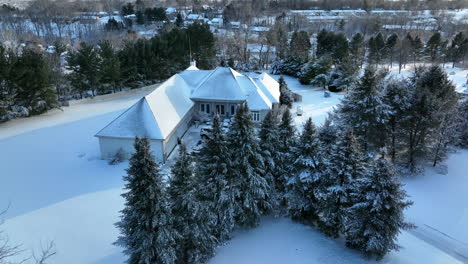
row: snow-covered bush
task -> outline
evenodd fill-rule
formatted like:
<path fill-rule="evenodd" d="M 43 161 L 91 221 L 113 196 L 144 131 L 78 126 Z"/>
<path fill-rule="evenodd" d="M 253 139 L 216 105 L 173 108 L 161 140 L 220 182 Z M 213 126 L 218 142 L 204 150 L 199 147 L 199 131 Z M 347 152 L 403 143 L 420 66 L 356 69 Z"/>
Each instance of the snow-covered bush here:
<path fill-rule="evenodd" d="M 303 66 L 302 62 L 296 60 L 292 58 L 287 58 L 289 59 L 282 60 L 278 60 L 273 63 L 271 72 L 273 73 L 271 74 L 284 74 L 289 76 L 298 77 L 301 75 L 301 69 Z"/>

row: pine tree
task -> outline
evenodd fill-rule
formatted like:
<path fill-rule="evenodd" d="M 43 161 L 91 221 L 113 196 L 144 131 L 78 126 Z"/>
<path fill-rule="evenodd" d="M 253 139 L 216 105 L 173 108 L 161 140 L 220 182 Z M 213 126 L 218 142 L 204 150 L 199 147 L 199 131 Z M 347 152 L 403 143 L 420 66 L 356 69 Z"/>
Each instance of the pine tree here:
<path fill-rule="evenodd" d="M 285 81 L 283 76 L 280 76 L 279 81 L 280 95 L 279 102 L 280 100 L 280 105 L 285 105 L 291 108 L 294 101 L 294 99 L 291 91 L 288 87 L 286 81 Z"/>
<path fill-rule="evenodd" d="M 388 58 L 389 58 L 390 66 L 391 68 L 393 64 L 393 62 L 395 49 L 399 39 L 397 34 L 394 33 L 388 37 L 385 44 L 385 52 Z"/>
<path fill-rule="evenodd" d="M 235 227 L 236 199 L 237 194 L 235 189 L 234 180 L 228 173 L 231 166 L 229 151 L 224 133 L 219 122 L 219 115 L 214 115 L 212 131 L 204 143 L 197 160 L 197 179 L 199 187 L 199 197 L 206 205 L 214 215 L 215 222 L 214 227 L 214 234 L 220 242 L 229 238 L 229 235 Z"/>
<path fill-rule="evenodd" d="M 442 41 L 442 38 L 440 32 L 435 32 L 430 38 L 427 42 L 426 45 L 425 49 L 427 54 L 430 56 L 432 62 L 435 62 L 436 58 L 440 55 L 440 49 Z"/>
<path fill-rule="evenodd" d="M 296 149 L 293 174 L 289 179 L 286 186 L 287 192 L 286 196 L 288 201 L 288 209 L 292 217 L 296 219 L 308 222 L 312 222 L 318 220 L 318 198 L 316 197 L 317 189 L 320 179 L 322 165 L 321 149 L 317 131 L 310 117 L 305 124 Z"/>
<path fill-rule="evenodd" d="M 364 36 L 360 33 L 356 33 L 352 38 L 350 42 L 350 53 L 352 60 L 355 64 L 355 66 L 363 67 L 362 66 L 362 65 L 364 58 L 365 53 L 364 40 Z"/>
<path fill-rule="evenodd" d="M 178 235 L 173 225 L 168 196 L 164 187 L 163 179 L 159 165 L 151 154 L 149 140 L 145 138 L 142 139 L 136 138 L 135 143 L 135 152 L 132 156 L 129 162 L 130 166 L 127 170 L 127 175 L 123 177 L 126 182 L 125 187 L 126 192 L 122 195 L 125 199 L 125 207 L 121 212 L 121 221 L 115 225 L 120 229 L 121 235 L 115 243 L 115 244 L 125 248 L 124 253 L 129 256 L 128 263 L 142 263 L 146 264 L 161 263 L 168 264 L 176 262 L 176 253 L 175 248 Z"/>
<path fill-rule="evenodd" d="M 101 59 L 99 67 L 101 76 L 100 81 L 102 85 L 101 90 L 105 91 L 110 88 L 115 92 L 120 85 L 121 73 L 120 63 L 119 58 L 116 53 L 113 46 L 108 40 L 99 42 L 99 55 Z"/>
<path fill-rule="evenodd" d="M 250 112 L 247 105 L 241 105 L 239 106 L 228 134 L 228 146 L 231 155 L 230 159 L 232 163 L 229 173 L 233 180 L 236 194 L 236 221 L 240 226 L 253 227 L 257 226 L 261 215 L 271 209 L 270 197 L 268 197 L 270 192 L 267 180 L 261 175 L 264 175 L 263 169 L 264 163 L 259 146 L 259 143 L 255 134 Z"/>
<path fill-rule="evenodd" d="M 184 23 L 182 16 L 179 12 L 177 15 L 177 17 L 175 23 L 177 27 L 182 27 Z"/>
<path fill-rule="evenodd" d="M 388 107 L 382 102 L 382 85 L 383 73 L 378 73 L 372 66 L 365 69 L 364 74 L 357 83 L 353 89 L 342 101 L 337 111 L 341 122 L 346 126 L 353 127 L 355 135 L 363 147 L 364 152 L 368 150 L 370 146 L 379 148 L 384 146 L 385 142 L 385 136 L 383 133 L 385 129 L 385 123 L 388 117 Z"/>
<path fill-rule="evenodd" d="M 212 225 L 213 221 L 210 209 L 205 206 L 206 204 L 199 200 L 197 194 L 197 184 L 194 178 L 194 165 L 191 156 L 187 153 L 185 145 L 181 144 L 179 147 L 179 156 L 176 162 L 171 169 L 172 177 L 168 191 L 172 203 L 171 208 L 175 228 L 180 236 L 176 239 L 177 263 L 200 263 L 206 260 L 213 255 L 216 244 L 216 239 L 212 233 Z"/>
<path fill-rule="evenodd" d="M 455 63 L 461 60 L 464 60 L 465 56 L 468 51 L 468 39 L 464 36 L 463 32 L 459 32 L 453 39 L 450 48 L 450 53 L 453 64 L 452 63 L 452 68 L 455 67 Z"/>
<path fill-rule="evenodd" d="M 355 180 L 361 177 L 366 173 L 365 166 L 365 161 L 357 145 L 352 132 L 349 128 L 346 132 L 338 137 L 335 143 L 329 150 L 329 152 L 324 162 L 324 171 L 320 181 L 320 185 L 316 195 L 320 199 L 318 204 L 321 217 L 319 224 L 320 230 L 329 236 L 336 238 L 347 229 L 345 228 L 348 214 L 347 210 L 352 204 L 351 195 L 355 188 L 354 184 Z"/>
<path fill-rule="evenodd" d="M 388 140 L 387 145 L 389 149 L 389 154 L 393 163 L 394 161 L 395 163 L 397 150 L 401 148 L 401 138 L 402 134 L 401 121 L 409 104 L 408 99 L 410 95 L 410 92 L 404 84 L 398 81 L 392 81 L 385 87 L 383 99 L 383 103 L 389 107 L 389 111 L 388 120 L 386 126 L 386 135 L 388 135 Z"/>
<path fill-rule="evenodd" d="M 407 196 L 400 182 L 384 159 L 379 159 L 376 163 L 373 170 L 367 175 L 356 180 L 356 188 L 352 196 L 355 204 L 348 209 L 349 217 L 347 223 L 346 241 L 347 246 L 360 250 L 367 256 L 371 257 L 375 256 L 378 260 L 382 259 L 385 254 L 393 250 L 398 250 L 397 237 L 401 230 L 410 228 L 414 225 L 405 222 L 403 211 L 413 203 L 406 200 Z"/>
<path fill-rule="evenodd" d="M 264 177 L 267 181 L 270 187 L 272 202 L 272 206 L 275 208 L 277 206 L 275 202 L 279 200 L 279 194 L 276 188 L 275 176 L 277 172 L 276 165 L 279 161 L 278 152 L 278 146 L 277 142 L 279 138 L 279 127 L 277 115 L 277 111 L 274 107 L 274 109 L 269 111 L 263 120 L 259 134 L 260 144 L 260 148 L 262 156 L 264 160 Z"/>
<path fill-rule="evenodd" d="M 416 60 L 421 56 L 423 51 L 424 45 L 420 37 L 418 36 L 416 36 L 411 43 L 412 54 L 413 58 L 413 64 L 416 65 Z"/>
<path fill-rule="evenodd" d="M 80 93 L 81 97 L 88 91 L 92 92 L 93 96 L 96 95 L 96 91 L 98 87 L 99 81 L 101 77 L 99 68 L 101 61 L 98 51 L 94 46 L 86 44 L 85 42 L 81 42 L 79 50 L 74 52 L 70 52 L 67 58 L 68 65 L 68 69 L 72 71 L 72 72 L 69 76 L 72 85 L 76 91 Z"/>
<path fill-rule="evenodd" d="M 402 119 L 403 137 L 404 146 L 406 150 L 406 164 L 413 173 L 417 167 L 418 160 L 424 160 L 429 152 L 435 133 L 447 114 L 451 112 L 456 105 L 457 97 L 454 86 L 449 79 L 445 71 L 437 66 L 433 66 L 427 69 L 418 69 L 410 78 L 407 83 L 408 87 L 412 92 L 409 99 L 409 104 Z"/>
<path fill-rule="evenodd" d="M 290 112 L 288 108 L 285 108 L 279 126 L 279 140 L 277 143 L 278 148 L 277 153 L 278 159 L 276 169 L 276 173 L 274 174 L 275 182 L 277 189 L 280 193 L 284 193 L 286 189 L 286 183 L 291 174 L 293 170 L 294 155 L 296 144 L 297 146 L 297 141 L 295 125 Z"/>
<path fill-rule="evenodd" d="M 298 31 L 300 32 L 294 31 L 290 43 L 290 45 L 289 56 L 293 57 L 297 60 L 302 61 L 307 61 L 308 59 L 309 52 L 312 46 L 309 38 L 307 32 L 303 31 Z"/>

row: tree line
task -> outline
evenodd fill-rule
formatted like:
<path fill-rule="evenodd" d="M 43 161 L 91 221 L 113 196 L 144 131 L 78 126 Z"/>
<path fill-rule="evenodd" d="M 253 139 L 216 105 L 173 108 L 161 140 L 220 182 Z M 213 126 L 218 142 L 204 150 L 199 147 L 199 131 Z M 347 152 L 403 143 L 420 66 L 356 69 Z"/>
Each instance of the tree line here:
<path fill-rule="evenodd" d="M 349 40 L 344 33 L 328 31 L 324 29 L 317 34 L 315 51 L 311 49 L 310 36 L 305 32 L 294 32 L 289 44 L 281 32 L 285 30 L 279 27 L 275 36 L 278 60 L 272 65 L 272 72 L 276 74 L 285 74 L 300 78 L 301 84 L 314 84 L 333 91 L 340 91 L 348 89 L 359 70 L 365 63 L 375 65 L 387 65 L 392 68 L 394 62 L 398 62 L 399 72 L 411 62 L 415 67 L 417 62 L 446 63 L 450 61 L 453 68 L 458 63 L 464 65 L 468 52 L 468 37 L 462 32 L 457 33 L 451 40 L 441 38 L 440 32 L 436 32 L 424 43 L 418 35 L 408 34 L 402 37 L 395 33 L 385 36 L 381 32 L 366 39 L 361 33 L 357 33 Z"/>
<path fill-rule="evenodd" d="M 0 122 L 17 117 L 22 117 L 41 113 L 54 107 L 59 107 L 59 99 L 81 98 L 120 91 L 124 88 L 136 88 L 163 80 L 188 67 L 190 59 L 197 61 L 197 66 L 202 69 L 211 69 L 216 63 L 214 44 L 215 40 L 213 35 L 206 24 L 195 23 L 185 28 L 170 26 L 151 39 L 139 39 L 126 42 L 123 48 L 116 48 L 111 41 L 105 40 L 101 41 L 96 44 L 82 42 L 76 50 L 68 49 L 59 40 L 54 44 L 55 52 L 51 53 L 43 52 L 27 47 L 16 50 L 10 49 L 0 46 L 0 75 L 1 79 L 0 94 Z M 61 56 L 67 52 L 66 58 L 66 70 L 61 66 Z"/>

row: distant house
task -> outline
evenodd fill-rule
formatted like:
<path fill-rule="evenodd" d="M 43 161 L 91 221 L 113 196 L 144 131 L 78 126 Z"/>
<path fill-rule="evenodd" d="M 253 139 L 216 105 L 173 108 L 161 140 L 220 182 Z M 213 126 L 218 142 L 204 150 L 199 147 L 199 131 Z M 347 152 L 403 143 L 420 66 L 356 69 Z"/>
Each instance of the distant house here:
<path fill-rule="evenodd" d="M 200 70 L 193 65 L 184 71 L 171 77 L 150 94 L 144 97 L 96 134 L 99 139 L 102 159 L 111 159 L 120 151 L 124 158 L 129 158 L 133 152 L 134 137 L 146 137 L 150 139 L 153 154 L 159 162 L 165 162 L 172 151 L 177 145 L 188 129 L 193 119 L 202 116 L 210 117 L 217 112 L 222 118 L 233 117 L 239 105 L 246 102 L 251 110 L 253 121 L 259 123 L 273 106 L 279 102 L 279 83 L 266 73 L 251 77 L 240 73 L 230 68 L 220 67 L 213 70 Z"/>

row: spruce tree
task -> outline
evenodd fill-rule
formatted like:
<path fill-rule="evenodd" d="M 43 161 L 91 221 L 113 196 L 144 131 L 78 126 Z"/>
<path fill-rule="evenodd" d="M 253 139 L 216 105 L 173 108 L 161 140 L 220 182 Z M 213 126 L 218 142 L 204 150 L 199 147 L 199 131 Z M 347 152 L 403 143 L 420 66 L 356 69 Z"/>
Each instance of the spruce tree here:
<path fill-rule="evenodd" d="M 205 140 L 197 160 L 197 169 L 196 173 L 197 177 L 199 197 L 206 207 L 210 208 L 215 222 L 214 227 L 214 234 L 219 241 L 223 241 L 229 238 L 229 235 L 235 227 L 236 199 L 234 180 L 230 175 L 228 170 L 231 166 L 229 150 L 227 144 L 224 133 L 220 125 L 219 116 L 215 115 L 213 121 L 213 127 L 207 140 Z"/>
<path fill-rule="evenodd" d="M 280 105 L 285 105 L 291 108 L 294 101 L 294 99 L 291 91 L 288 87 L 286 81 L 285 81 L 283 76 L 280 76 L 279 81 L 280 96 L 279 101 Z"/>
<path fill-rule="evenodd" d="M 212 233 L 212 227 L 213 219 L 211 219 L 212 215 L 209 208 L 205 206 L 206 204 L 199 200 L 197 194 L 197 184 L 194 177 L 194 165 L 191 156 L 187 153 L 185 145 L 181 144 L 179 147 L 179 156 L 176 162 L 171 169 L 172 177 L 168 191 L 171 199 L 171 210 L 173 217 L 173 223 L 179 235 L 176 241 L 177 246 L 176 249 L 177 263 L 200 263 L 205 261 L 212 256 L 216 243 L 216 239 Z"/>
<path fill-rule="evenodd" d="M 400 182 L 384 159 L 377 160 L 372 171 L 365 176 L 356 180 L 355 192 L 351 195 L 354 201 L 354 205 L 350 207 L 348 211 L 349 215 L 347 223 L 346 242 L 347 246 L 361 250 L 366 256 L 375 257 L 380 261 L 386 253 L 400 248 L 397 243 L 397 237 L 401 230 L 410 228 L 414 225 L 405 222 L 403 211 L 413 203 L 406 200 L 407 196 Z"/>
<path fill-rule="evenodd" d="M 127 262 L 132 264 L 141 263 L 148 264 L 159 263 L 168 264 L 175 263 L 176 259 L 176 253 L 175 248 L 178 235 L 174 228 L 168 196 L 164 187 L 163 178 L 159 165 L 151 154 L 149 140 L 145 138 L 135 138 L 135 152 L 132 156 L 129 162 L 130 166 L 127 170 L 127 175 L 123 177 L 126 182 L 125 187 L 126 192 L 122 195 L 125 199 L 125 206 L 121 213 L 121 221 L 116 224 L 122 234 L 115 243 L 115 244 L 125 248 L 124 253 L 129 257 Z"/>
<path fill-rule="evenodd" d="M 277 143 L 278 148 L 277 151 L 278 159 L 276 168 L 276 172 L 274 175 L 277 189 L 280 193 L 284 193 L 286 188 L 286 183 L 290 176 L 293 170 L 294 155 L 295 149 L 297 142 L 296 131 L 293 119 L 288 108 L 285 108 L 279 126 L 279 140 Z"/>
<path fill-rule="evenodd" d="M 232 164 L 229 171 L 230 176 L 234 183 L 233 187 L 236 193 L 236 221 L 240 226 L 253 227 L 257 226 L 261 215 L 271 209 L 271 204 L 269 194 L 270 192 L 267 180 L 263 177 L 264 173 L 263 169 L 264 165 L 264 161 L 259 147 L 259 143 L 254 131 L 254 126 L 248 106 L 244 104 L 239 106 L 228 134 L 228 147 L 230 151 L 230 160 Z"/>
<path fill-rule="evenodd" d="M 278 162 L 279 162 L 278 151 L 279 127 L 276 108 L 269 111 L 262 122 L 261 128 L 259 134 L 260 144 L 260 148 L 262 156 L 264 160 L 264 167 L 263 169 L 264 173 L 264 177 L 267 181 L 270 187 L 272 202 L 272 205 L 275 209 L 277 206 L 276 201 L 280 200 L 279 196 L 280 194 L 276 191 L 276 187 L 275 176 L 277 171 L 276 167 Z"/>
<path fill-rule="evenodd" d="M 382 73 L 378 73 L 374 68 L 368 67 L 353 89 L 342 101 L 337 111 L 341 122 L 346 126 L 353 127 L 355 135 L 363 147 L 364 152 L 368 150 L 370 145 L 377 148 L 383 147 L 385 143 L 385 136 L 383 133 L 385 129 L 385 124 L 388 117 L 388 106 L 383 103 L 382 98 L 382 80 L 384 76 Z"/>
<path fill-rule="evenodd" d="M 365 168 L 366 164 L 365 160 L 360 152 L 351 129 L 349 129 L 338 137 L 334 145 L 329 150 L 324 162 L 324 171 L 320 181 L 320 185 L 317 191 L 317 197 L 319 197 L 319 207 L 321 218 L 319 224 L 319 228 L 327 235 L 336 238 L 346 230 L 347 210 L 352 204 L 351 194 L 354 192 L 354 184 L 355 180 L 363 176 L 366 172 Z"/>
<path fill-rule="evenodd" d="M 409 103 L 408 104 L 408 99 L 410 95 L 410 91 L 408 89 L 404 84 L 399 81 L 392 81 L 385 87 L 383 99 L 383 103 L 388 106 L 388 120 L 386 126 L 387 143 L 389 154 L 393 163 L 396 159 L 397 150 L 399 150 L 401 146 L 402 131 L 401 122 Z"/>
<path fill-rule="evenodd" d="M 293 175 L 289 179 L 286 186 L 287 192 L 286 196 L 288 201 L 288 209 L 292 217 L 299 220 L 310 222 L 318 220 L 318 206 L 317 189 L 320 179 L 322 165 L 321 149 L 317 131 L 310 117 L 305 124 L 297 145 L 295 156 Z"/>

